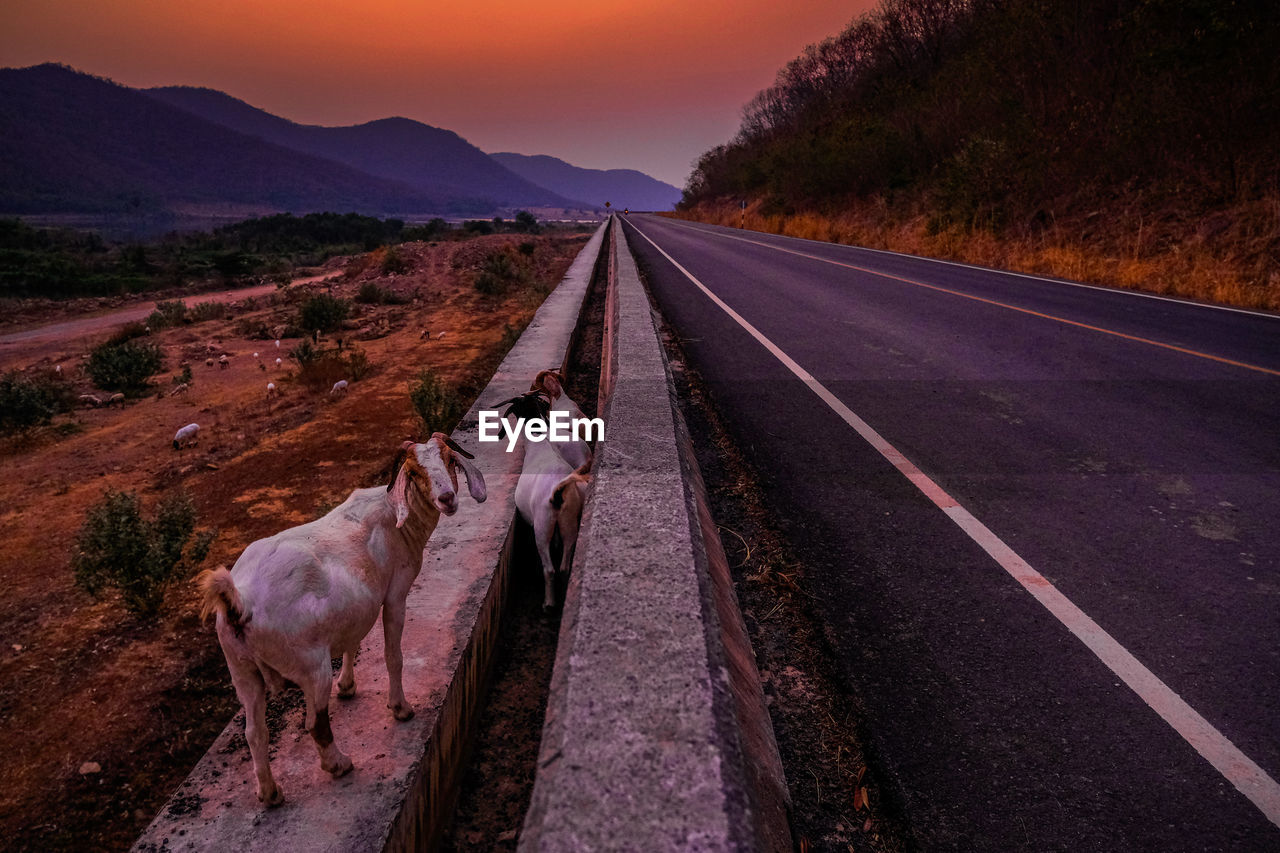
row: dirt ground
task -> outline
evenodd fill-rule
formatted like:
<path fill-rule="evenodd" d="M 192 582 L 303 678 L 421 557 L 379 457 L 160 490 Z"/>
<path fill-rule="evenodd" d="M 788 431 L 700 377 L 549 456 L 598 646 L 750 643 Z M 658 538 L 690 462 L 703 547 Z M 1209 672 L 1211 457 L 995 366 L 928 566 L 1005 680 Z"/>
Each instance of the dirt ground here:
<path fill-rule="evenodd" d="M 186 489 L 200 513 L 199 528 L 217 527 L 217 537 L 203 568 L 232 563 L 248 542 L 317 516 L 340 502 L 353 489 L 380 481 L 400 441 L 418 430 L 406 391 L 421 369 L 431 367 L 468 397 L 478 391 L 542 298 L 530 290 L 492 298 L 475 293 L 471 283 L 482 259 L 497 247 L 532 241 L 538 281 L 555 284 L 584 243 L 587 235 L 494 235 L 461 242 L 405 245 L 400 250 L 414 268 L 397 276 L 379 277 L 376 262 L 364 273 L 296 286 L 350 297 L 368 279 L 415 301 L 405 305 L 358 305 L 357 328 L 340 334 L 367 351 L 371 370 L 340 400 L 301 385 L 287 353 L 299 341 L 237 338 L 236 323 L 246 318 L 283 323 L 297 307 L 271 295 L 252 308 L 241 303 L 231 318 L 172 328 L 153 336 L 166 353 L 165 369 L 152 380 L 160 393 L 115 408 L 85 409 L 28 438 L 0 443 L 0 575 L 6 591 L 0 602 L 0 748 L 6 758 L 0 790 L 0 834 L 9 850 L 125 850 L 233 714 L 237 704 L 211 627 L 198 624 L 191 584 L 175 584 L 159 617 L 133 618 L 113 594 L 96 601 L 74 585 L 69 561 L 85 512 L 108 489 L 136 491 L 148 507 L 170 490 Z M 79 394 L 92 391 L 75 366 L 103 334 L 97 334 L 0 348 L 0 370 L 60 365 Z M 202 425 L 199 446 L 176 453 L 170 446 L 175 429 L 194 420 Z M 190 360 L 195 380 L 186 396 L 167 396 L 180 361 Z M 73 319 L 75 310 L 60 305 L 24 321 Z M 227 353 L 231 368 L 206 367 L 205 358 Z M 265 397 L 268 380 L 282 390 L 277 400 Z"/>

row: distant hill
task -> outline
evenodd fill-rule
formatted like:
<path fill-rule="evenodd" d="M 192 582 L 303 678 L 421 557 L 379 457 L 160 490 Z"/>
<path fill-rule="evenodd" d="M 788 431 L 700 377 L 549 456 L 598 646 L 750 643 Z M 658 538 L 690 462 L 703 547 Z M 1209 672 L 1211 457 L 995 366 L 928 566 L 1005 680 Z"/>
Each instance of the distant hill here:
<path fill-rule="evenodd" d="M 505 152 L 488 155 L 496 161 L 527 180 L 566 196 L 590 201 L 592 207 L 602 207 L 607 200 L 613 208 L 639 210 L 668 210 L 681 200 L 682 190 L 637 171 L 624 169 L 599 170 L 577 167 L 556 158 L 544 155 L 526 155 Z"/>
<path fill-rule="evenodd" d="M 336 161 L 380 177 L 400 181 L 421 190 L 437 192 L 442 190 L 460 195 L 483 195 L 506 207 L 588 207 L 576 194 L 529 178 L 503 165 L 453 132 L 401 117 L 382 119 L 355 126 L 331 127 L 298 124 L 259 109 L 222 92 L 206 88 L 163 87 L 143 90 L 147 95 L 239 132 L 292 149 Z"/>
<path fill-rule="evenodd" d="M 233 207 L 258 212 L 354 211 L 373 215 L 485 211 L 493 208 L 485 193 L 447 187 L 432 189 L 377 177 L 347 165 L 290 150 L 206 120 L 138 91 L 58 65 L 43 65 L 22 69 L 0 69 L 0 212 L 26 214 L 73 212 L 115 214 Z"/>

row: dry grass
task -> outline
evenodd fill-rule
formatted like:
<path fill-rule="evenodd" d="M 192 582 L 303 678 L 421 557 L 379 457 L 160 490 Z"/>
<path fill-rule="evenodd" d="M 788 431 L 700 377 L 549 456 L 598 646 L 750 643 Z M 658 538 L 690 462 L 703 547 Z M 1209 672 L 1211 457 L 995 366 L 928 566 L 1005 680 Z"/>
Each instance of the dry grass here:
<path fill-rule="evenodd" d="M 923 203 L 910 210 L 892 209 L 880 199 L 861 200 L 837 215 L 805 210 L 789 214 L 767 214 L 760 199 L 747 205 L 744 225 L 750 230 L 920 255 L 1113 287 L 1139 290 L 1248 308 L 1280 310 L 1280 194 L 1223 208 L 1209 216 L 1193 218 L 1170 211 L 1154 217 L 1146 213 L 1088 211 L 1057 219 L 1047 227 L 1005 228 L 999 233 L 987 228 L 956 224 L 938 225 Z M 708 204 L 672 216 L 738 228 L 745 218 L 736 203 Z"/>

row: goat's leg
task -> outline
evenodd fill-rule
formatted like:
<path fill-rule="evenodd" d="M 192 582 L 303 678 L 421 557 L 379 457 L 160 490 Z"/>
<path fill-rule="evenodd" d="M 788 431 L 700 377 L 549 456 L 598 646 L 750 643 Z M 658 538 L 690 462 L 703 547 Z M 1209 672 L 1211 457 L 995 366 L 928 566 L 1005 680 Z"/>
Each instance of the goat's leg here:
<path fill-rule="evenodd" d="M 339 749 L 334 742 L 328 709 L 329 699 L 332 688 L 332 669 L 327 652 L 304 675 L 302 686 L 307 705 L 306 727 L 310 731 L 318 749 L 322 769 L 336 777 L 342 776 L 353 768 L 350 758 Z"/>
<path fill-rule="evenodd" d="M 342 666 L 338 680 L 338 697 L 345 699 L 354 697 L 356 692 L 354 674 L 354 660 L 358 649 L 344 652 L 342 660 Z"/>
<path fill-rule="evenodd" d="M 282 805 L 284 798 L 270 771 L 268 745 L 268 731 L 265 718 L 266 698 L 266 686 L 261 672 L 251 663 L 234 656 L 227 657 L 234 688 L 245 710 L 246 724 L 246 738 L 254 766 L 258 787 L 257 798 L 268 807 Z"/>
<path fill-rule="evenodd" d="M 397 720 L 406 721 L 414 717 L 414 711 L 404 694 L 402 680 L 403 657 L 401 647 L 401 640 L 405 617 L 405 599 L 399 596 L 398 602 L 394 600 L 384 602 L 382 614 L 384 633 L 384 651 L 389 680 L 389 697 L 388 706 Z"/>
<path fill-rule="evenodd" d="M 548 531 L 546 536 L 537 536 L 537 548 L 543 571 L 545 588 L 543 607 L 544 611 L 551 611 L 555 606 L 555 592 L 554 588 L 555 566 L 550 549 L 550 532 Z"/>

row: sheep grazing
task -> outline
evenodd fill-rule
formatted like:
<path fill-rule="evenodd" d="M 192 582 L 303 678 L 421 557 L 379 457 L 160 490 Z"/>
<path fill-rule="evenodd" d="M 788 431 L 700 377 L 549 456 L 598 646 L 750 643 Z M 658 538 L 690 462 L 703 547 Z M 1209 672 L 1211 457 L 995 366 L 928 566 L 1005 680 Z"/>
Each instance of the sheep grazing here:
<path fill-rule="evenodd" d="M 253 356 L 255 360 L 259 359 L 259 353 L 254 351 Z"/>
<path fill-rule="evenodd" d="M 564 378 L 556 369 L 541 370 L 534 378 L 530 390 L 542 392 L 550 401 L 550 410 L 566 411 L 572 419 L 581 419 L 585 417 L 575 402 L 564 391 L 563 386 Z M 557 449 L 570 465 L 576 468 L 590 465 L 593 455 L 590 445 L 584 440 L 556 443 Z"/>
<path fill-rule="evenodd" d="M 419 340 L 424 340 L 431 341 L 431 334 L 429 329 L 423 329 L 419 336 Z"/>
<path fill-rule="evenodd" d="M 56 377 L 60 379 L 62 376 L 62 367 L 60 364 L 55 366 L 54 371 Z"/>
<path fill-rule="evenodd" d="M 218 361 L 220 369 L 225 369 L 229 368 L 229 360 L 227 355 L 224 354 L 219 357 Z"/>
<path fill-rule="evenodd" d="M 93 394 L 84 394 L 78 396 L 78 402 L 82 405 L 90 406 L 95 408 L 100 407 L 103 403 L 102 399 Z"/>
<path fill-rule="evenodd" d="M 422 443 L 404 442 L 393 465 L 390 485 L 355 490 L 345 502 L 320 519 L 251 543 L 229 572 L 225 567 L 203 572 L 197 580 L 203 596 L 202 617 L 216 614 L 216 628 L 236 692 L 246 711 L 246 735 L 257 779 L 258 799 L 270 807 L 281 804 L 284 798 L 270 770 L 265 712 L 267 690 L 278 691 L 286 679 L 302 687 L 306 702 L 306 726 L 316 743 L 322 768 L 337 778 L 352 769 L 352 760 L 335 745 L 328 710 L 332 682 L 331 655 L 343 655 L 337 695 L 350 698 L 355 690 L 353 663 L 361 642 L 382 612 L 389 687 L 388 706 L 397 720 L 410 720 L 414 712 L 403 691 L 401 642 L 407 595 L 422 566 L 424 547 L 442 515 L 451 516 L 459 509 L 457 474 L 461 469 L 473 500 L 483 503 L 487 492 L 482 474 L 468 460 L 472 457 L 441 432 Z"/>
<path fill-rule="evenodd" d="M 200 427 L 198 423 L 191 423 L 179 429 L 176 433 L 173 442 L 173 448 L 176 450 L 197 444 Z"/>
<path fill-rule="evenodd" d="M 278 349 L 281 347 L 281 342 L 278 338 L 275 341 L 275 348 Z"/>
<path fill-rule="evenodd" d="M 278 396 L 278 389 L 274 382 L 267 382 L 266 395 L 269 400 L 270 399 Z"/>
<path fill-rule="evenodd" d="M 532 526 L 544 577 L 544 611 L 555 607 L 554 581 L 556 566 L 552 558 L 553 539 L 558 537 L 561 547 L 560 571 L 565 574 L 569 571 L 580 525 L 582 509 L 591 478 L 587 471 L 589 465 L 573 466 L 562 456 L 555 443 L 548 441 L 526 442 L 523 465 L 515 490 L 515 502 L 520 516 Z M 497 404 L 493 408 L 509 406 L 503 416 L 546 421 L 550 412 L 550 406 L 540 391 L 530 391 L 523 395 Z"/>
<path fill-rule="evenodd" d="M 345 395 L 348 390 L 348 381 L 344 379 L 335 382 L 330 392 L 330 396 L 335 397 L 340 397 Z"/>
<path fill-rule="evenodd" d="M 187 394 L 189 390 L 189 383 L 179 383 L 169 394 L 170 397 Z"/>
<path fill-rule="evenodd" d="M 437 340 L 442 340 L 446 337 L 446 332 L 442 331 L 441 331 L 437 337 Z"/>
<path fill-rule="evenodd" d="M 277 357 L 275 360 L 275 365 L 277 369 L 281 368 L 283 363 L 281 358 Z"/>
<path fill-rule="evenodd" d="M 126 396 L 122 393 L 118 392 L 112 394 L 107 398 L 106 403 L 107 406 L 119 405 L 123 407 L 126 401 Z"/>

